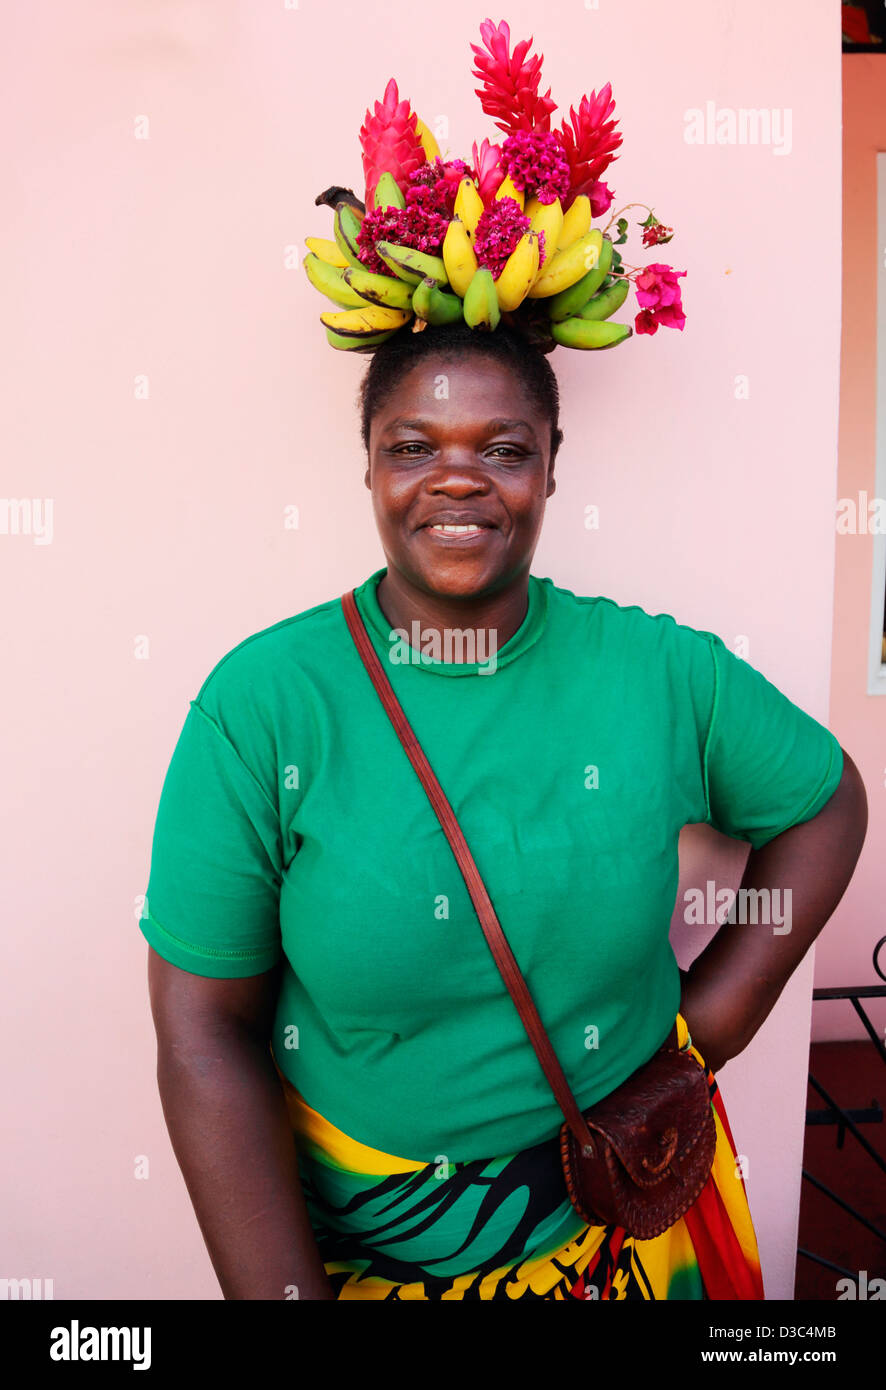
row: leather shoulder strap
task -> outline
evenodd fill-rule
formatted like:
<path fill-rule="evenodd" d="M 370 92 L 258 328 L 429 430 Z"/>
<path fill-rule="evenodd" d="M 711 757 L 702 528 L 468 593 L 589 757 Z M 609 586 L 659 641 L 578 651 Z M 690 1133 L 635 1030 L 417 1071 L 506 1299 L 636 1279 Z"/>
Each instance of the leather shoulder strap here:
<path fill-rule="evenodd" d="M 453 851 L 496 964 L 513 999 L 545 1075 L 572 1131 L 582 1147 L 594 1151 L 591 1134 L 555 1054 L 524 979 L 506 939 L 478 869 L 450 804 L 409 723 L 371 642 L 351 590 L 342 597 L 342 606 L 348 627 L 384 707 L 424 788 Z"/>

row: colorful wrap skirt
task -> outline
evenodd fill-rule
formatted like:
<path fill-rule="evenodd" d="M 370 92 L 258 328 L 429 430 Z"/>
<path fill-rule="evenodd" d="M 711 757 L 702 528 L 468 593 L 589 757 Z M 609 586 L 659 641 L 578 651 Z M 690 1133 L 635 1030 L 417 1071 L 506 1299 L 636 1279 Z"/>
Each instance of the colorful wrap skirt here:
<path fill-rule="evenodd" d="M 678 1042 L 705 1067 L 717 1135 L 714 1165 L 703 1191 L 684 1217 L 657 1238 L 639 1241 L 617 1226 L 587 1226 L 573 1209 L 566 1190 L 556 1138 L 514 1154 L 460 1163 L 415 1161 L 390 1155 L 353 1140 L 309 1106 L 280 1071 L 297 1150 L 301 1180 L 321 1257 L 338 1299 L 440 1300 L 449 1299 L 759 1300 L 764 1298 L 758 1251 L 739 1159 L 714 1074 L 692 1044 L 684 1018 L 677 1014 Z"/>

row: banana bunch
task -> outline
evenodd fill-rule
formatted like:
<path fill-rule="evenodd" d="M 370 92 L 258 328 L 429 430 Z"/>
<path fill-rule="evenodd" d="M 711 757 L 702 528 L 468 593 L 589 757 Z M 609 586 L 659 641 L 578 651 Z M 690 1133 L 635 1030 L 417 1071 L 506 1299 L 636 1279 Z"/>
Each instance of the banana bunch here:
<path fill-rule="evenodd" d="M 614 245 L 599 229 L 591 229 L 591 206 L 587 195 L 576 198 L 564 214 L 559 198 L 549 205 L 525 196 L 507 176 L 494 197 L 512 197 L 531 222 L 497 276 L 478 262 L 474 247 L 477 225 L 485 209 L 474 179 L 468 175 L 461 179 L 439 257 L 383 239 L 374 248 L 392 274 L 372 273 L 358 257 L 358 237 L 364 213 L 350 201 L 335 204 L 333 239 L 307 237 L 303 266 L 310 282 L 338 308 L 320 315 L 330 345 L 340 350 L 370 352 L 413 319 L 413 330 L 463 320 L 478 331 L 494 331 L 504 314 L 513 314 L 525 302 L 542 301 L 546 309 L 545 342 L 583 349 L 613 347 L 633 334 L 630 325 L 608 322 L 627 297 L 628 279 L 609 275 Z M 405 208 L 405 198 L 391 172 L 380 177 L 375 192 L 375 207 Z M 547 253 L 542 264 L 540 254 L 542 232 Z"/>

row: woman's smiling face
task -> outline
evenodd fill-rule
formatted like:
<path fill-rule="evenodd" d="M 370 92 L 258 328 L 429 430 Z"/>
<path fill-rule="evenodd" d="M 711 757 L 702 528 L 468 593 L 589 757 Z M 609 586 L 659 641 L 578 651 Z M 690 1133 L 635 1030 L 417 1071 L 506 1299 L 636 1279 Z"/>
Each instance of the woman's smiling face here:
<path fill-rule="evenodd" d="M 388 564 L 419 590 L 455 598 L 496 592 L 529 568 L 541 528 L 546 500 L 554 491 L 550 420 L 531 402 L 517 373 L 480 354 L 460 360 L 434 355 L 413 366 L 372 417 L 366 485 L 371 489 L 376 522 Z M 439 528 L 445 524 L 470 527 L 467 531 L 447 532 Z"/>

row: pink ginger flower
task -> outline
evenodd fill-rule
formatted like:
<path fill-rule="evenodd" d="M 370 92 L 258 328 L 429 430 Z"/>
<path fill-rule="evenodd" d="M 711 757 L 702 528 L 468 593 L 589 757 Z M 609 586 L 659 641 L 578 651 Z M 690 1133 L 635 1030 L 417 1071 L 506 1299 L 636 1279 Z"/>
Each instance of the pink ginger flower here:
<path fill-rule="evenodd" d="M 654 334 L 660 325 L 672 327 L 682 331 L 685 323 L 678 278 L 685 276 L 687 271 L 677 272 L 670 266 L 660 263 L 651 263 L 636 277 L 635 284 L 637 299 L 642 308 L 635 318 L 635 328 L 638 334 Z"/>
<path fill-rule="evenodd" d="M 491 203 L 497 190 L 506 175 L 501 162 L 501 147 L 484 138 L 479 148 L 475 141 L 472 146 L 473 167 L 471 171 L 478 187 L 479 194 L 485 205 Z"/>
<path fill-rule="evenodd" d="M 476 65 L 471 74 L 484 82 L 482 89 L 475 89 L 485 113 L 496 118 L 495 124 L 509 135 L 521 130 L 550 131 L 550 113 L 558 106 L 550 98 L 550 87 L 543 97 L 538 92 L 543 55 L 526 56 L 533 38 L 519 42 L 510 55 L 510 27 L 504 20 L 497 26 L 488 18 L 480 25 L 480 33 L 487 52 L 474 43 L 470 45 L 476 59 Z"/>
<path fill-rule="evenodd" d="M 588 96 L 583 97 L 577 111 L 570 106 L 570 123 L 563 120 L 558 134 L 565 158 L 570 170 L 570 189 L 569 200 L 564 209 L 580 194 L 588 194 L 594 204 L 594 185 L 616 156 L 615 152 L 622 143 L 622 136 L 615 131 L 618 119 L 610 119 L 615 103 L 611 96 L 611 84 L 607 83 L 598 94 L 594 91 Z M 610 203 L 613 196 L 606 190 Z"/>
<path fill-rule="evenodd" d="M 366 186 L 365 205 L 368 211 L 372 208 L 376 186 L 382 173 L 389 171 L 404 191 L 410 173 L 426 162 L 426 154 L 417 133 L 417 118 L 407 99 L 400 100 L 396 81 L 392 77 L 387 84 L 383 102 L 374 102 L 374 111 L 367 110 L 359 134 L 363 157 L 363 166 Z"/>

